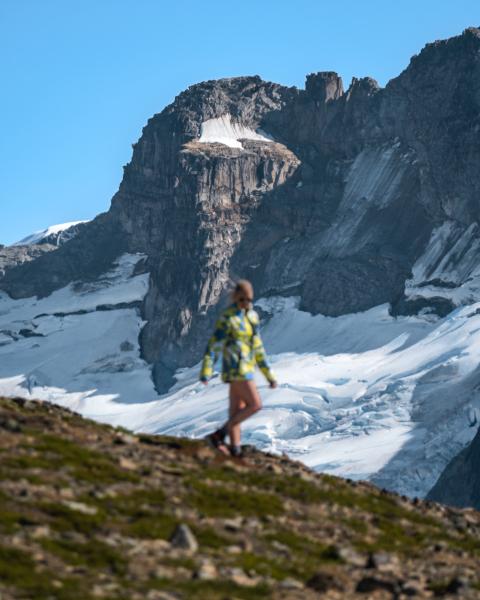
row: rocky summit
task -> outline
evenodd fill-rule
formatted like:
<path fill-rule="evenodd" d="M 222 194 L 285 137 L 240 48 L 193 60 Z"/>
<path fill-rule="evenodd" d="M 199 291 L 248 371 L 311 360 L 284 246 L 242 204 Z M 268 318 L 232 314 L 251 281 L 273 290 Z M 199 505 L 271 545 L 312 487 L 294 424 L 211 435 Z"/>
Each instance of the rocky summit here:
<path fill-rule="evenodd" d="M 0 451 L 1 455 L 0 506 L 0 592 L 3 600 L 24 599 L 87 600 L 97 598 L 137 600 L 217 599 L 414 598 L 451 597 L 480 598 L 480 512 L 455 509 L 398 496 L 370 485 L 314 473 L 300 463 L 247 448 L 243 459 L 227 459 L 199 441 L 151 435 L 135 435 L 122 429 L 98 424 L 64 408 L 29 400 L 0 398 Z"/>

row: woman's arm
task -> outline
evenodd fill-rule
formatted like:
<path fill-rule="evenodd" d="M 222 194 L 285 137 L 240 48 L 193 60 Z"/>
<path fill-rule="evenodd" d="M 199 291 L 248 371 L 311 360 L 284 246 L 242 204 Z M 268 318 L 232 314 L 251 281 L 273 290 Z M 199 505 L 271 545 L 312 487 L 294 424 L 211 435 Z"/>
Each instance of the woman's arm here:
<path fill-rule="evenodd" d="M 212 377 L 213 371 L 213 367 L 217 360 L 220 351 L 223 345 L 226 336 L 227 328 L 227 320 L 223 314 L 217 321 L 216 323 L 214 332 L 207 344 L 202 363 L 200 374 L 200 381 L 207 382 Z"/>
<path fill-rule="evenodd" d="M 257 329 L 254 335 L 253 340 L 253 350 L 256 362 L 259 368 L 265 377 L 269 382 L 272 386 L 276 384 L 276 379 L 275 375 L 271 369 L 263 344 L 260 334 Z"/>

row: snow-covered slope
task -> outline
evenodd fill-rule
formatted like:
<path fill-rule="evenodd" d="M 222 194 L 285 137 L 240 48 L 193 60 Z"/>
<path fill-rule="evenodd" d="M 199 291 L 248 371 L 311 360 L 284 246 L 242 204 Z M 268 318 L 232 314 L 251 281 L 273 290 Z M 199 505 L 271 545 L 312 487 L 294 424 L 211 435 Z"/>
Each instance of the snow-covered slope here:
<path fill-rule="evenodd" d="M 137 307 L 148 289 L 148 273 L 132 277 L 134 267 L 143 255 L 123 255 L 114 269 L 93 283 L 72 284 L 43 299 L 32 298 L 14 301 L 0 291 L 0 393 L 36 397 L 57 402 L 83 412 L 89 403 L 88 398 L 93 399 L 96 411 L 101 411 L 104 404 L 106 415 L 112 414 L 112 406 L 153 396 L 149 366 L 139 357 L 138 336 L 143 323 Z"/>
<path fill-rule="evenodd" d="M 11 245 L 15 246 L 35 244 L 41 243 L 45 241 L 50 241 L 50 239 L 57 238 L 68 231 L 70 229 L 80 224 L 88 222 L 89 221 L 77 221 L 54 225 L 42 230 L 37 231 L 32 234 Z"/>
<path fill-rule="evenodd" d="M 281 384 L 273 391 L 257 376 L 265 408 L 244 426 L 244 441 L 274 452 L 285 452 L 319 470 L 355 478 L 365 478 L 408 495 L 426 495 L 449 460 L 473 437 L 480 409 L 480 377 L 477 365 L 480 346 L 480 303 L 460 308 L 443 319 L 429 315 L 392 318 L 386 304 L 365 312 L 333 318 L 298 311 L 298 297 L 261 299 L 257 304 L 265 316 L 262 335 Z M 177 371 L 177 384 L 161 398 L 154 392 L 149 365 L 140 358 L 138 337 L 143 324 L 138 307 L 148 288 L 148 274 L 132 276 L 141 255 L 123 255 L 113 270 L 94 283 L 73 284 L 43 299 L 11 300 L 6 294 L 0 295 L 0 394 L 43 398 L 70 407 L 90 417 L 137 430 L 200 437 L 214 429 L 226 416 L 227 389 L 216 376 L 207 387 L 198 382 L 198 366 Z"/>

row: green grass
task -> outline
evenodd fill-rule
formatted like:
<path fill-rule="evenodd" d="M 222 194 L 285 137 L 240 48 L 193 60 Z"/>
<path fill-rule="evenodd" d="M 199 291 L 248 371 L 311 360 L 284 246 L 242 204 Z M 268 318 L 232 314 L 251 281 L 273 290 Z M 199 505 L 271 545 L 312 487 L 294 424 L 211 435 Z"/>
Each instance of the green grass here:
<path fill-rule="evenodd" d="M 194 571 L 196 569 L 197 565 L 194 559 L 187 557 L 172 558 L 170 557 L 162 557 L 161 564 L 173 567 L 182 567 L 190 571 Z"/>
<path fill-rule="evenodd" d="M 376 523 L 378 529 L 374 542 L 365 542 L 360 536 L 355 540 L 353 544 L 356 549 L 362 552 L 374 552 L 379 551 L 396 552 L 402 554 L 420 555 L 424 547 L 432 542 L 431 533 L 423 529 L 407 530 L 400 524 L 393 521 L 389 521 L 382 519 Z"/>
<path fill-rule="evenodd" d="M 140 510 L 146 510 L 147 507 L 157 512 L 164 509 L 166 504 L 166 495 L 162 488 L 141 488 L 135 489 L 126 494 L 120 494 L 113 496 L 109 496 L 102 498 L 94 498 L 88 495 L 84 495 L 80 497 L 81 501 L 88 503 L 92 503 L 110 515 L 119 515 L 130 516 L 135 514 Z"/>
<path fill-rule="evenodd" d="M 287 547 L 290 552 L 288 557 L 283 556 L 276 559 L 276 563 L 281 565 L 282 580 L 288 575 L 301 580 L 305 580 L 312 576 L 318 569 L 319 565 L 332 564 L 339 564 L 342 562 L 338 555 L 336 548 L 331 545 L 322 543 L 313 539 L 306 535 L 297 533 L 286 529 L 282 529 L 274 533 L 270 533 L 264 536 L 264 540 L 270 545 L 270 553 L 278 552 L 271 543 L 276 541 Z M 274 573 L 270 573 L 272 577 L 277 578 Z M 259 558 L 264 561 L 264 556 Z"/>
<path fill-rule="evenodd" d="M 94 498 L 88 495 L 84 495 L 79 498 L 83 501 L 95 505 L 99 510 L 100 514 L 108 515 L 109 525 L 119 530 L 124 534 L 129 536 L 150 539 L 168 539 L 172 534 L 178 522 L 176 518 L 164 512 L 167 504 L 165 492 L 160 488 L 144 488 L 133 490 L 132 492 L 111 497 L 100 498 Z"/>
<path fill-rule="evenodd" d="M 53 468 L 52 461 L 46 457 L 33 453 L 29 448 L 29 453 L 16 456 L 5 457 L 2 461 L 2 468 L 20 471 L 23 477 L 25 470 L 33 469 L 40 470 L 48 470 Z"/>
<path fill-rule="evenodd" d="M 51 456 L 51 468 L 68 467 L 74 477 L 79 480 L 90 483 L 105 484 L 126 481 L 136 482 L 140 480 L 139 476 L 120 468 L 112 461 L 99 452 L 91 450 L 62 437 L 49 434 L 44 434 L 35 445 L 35 449 L 45 456 Z"/>
<path fill-rule="evenodd" d="M 291 499 L 307 504 L 334 504 L 390 518 L 404 519 L 414 523 L 425 525 L 440 526 L 440 521 L 420 514 L 416 511 L 403 508 L 394 496 L 373 493 L 351 487 L 339 478 L 331 477 L 324 475 L 316 482 L 308 481 L 296 476 L 288 475 L 288 476 L 251 470 L 239 473 L 227 465 L 218 467 L 210 467 L 201 471 L 203 477 L 218 481 L 231 482 L 236 484 L 270 491 Z"/>
<path fill-rule="evenodd" d="M 45 477 L 45 471 L 38 473 L 38 471 L 33 472 L 29 469 L 33 469 L 37 468 L 30 463 L 23 465 L 13 458 L 15 457 L 2 457 L 0 468 L 0 481 L 6 480 L 13 481 L 19 481 L 24 480 L 34 485 L 44 485 L 46 481 L 47 477 Z M 57 475 L 56 478 L 56 482 L 61 482 L 62 478 Z"/>
<path fill-rule="evenodd" d="M 281 581 L 291 574 L 291 568 L 289 568 L 287 561 L 283 559 L 270 558 L 264 555 L 260 555 L 253 553 L 243 553 L 237 556 L 235 561 L 238 567 L 242 568 L 247 573 L 253 573 L 259 575 L 268 576 Z"/>
<path fill-rule="evenodd" d="M 38 516 L 29 515 L 27 511 L 23 512 L 0 508 L 0 532 L 3 534 L 11 534 L 25 526 L 29 526 L 38 524 L 41 522 Z"/>
<path fill-rule="evenodd" d="M 0 580 L 4 586 L 12 586 L 23 595 L 19 596 L 17 591 L 16 597 L 29 598 L 35 598 L 35 600 L 76 600 L 80 597 L 84 600 L 90 600 L 91 596 L 84 585 L 84 581 L 77 578 L 58 579 L 62 584 L 62 588 L 56 588 L 52 582 L 58 578 L 54 573 L 47 571 L 37 571 L 36 566 L 29 554 L 18 549 L 0 546 Z"/>
<path fill-rule="evenodd" d="M 288 577 L 303 581 L 307 581 L 311 576 L 317 572 L 320 566 L 340 564 L 341 562 L 335 552 L 331 547 L 326 546 L 310 555 L 304 554 L 295 555 L 289 558 L 284 556 L 280 557 L 276 557 L 265 553 L 261 554 L 255 553 L 242 553 L 235 558 L 235 564 L 246 572 L 263 576 L 270 577 L 278 581 L 281 581 Z"/>
<path fill-rule="evenodd" d="M 163 579 L 153 579 L 149 581 L 149 588 L 158 589 L 181 593 L 185 599 L 206 600 L 223 600 L 227 598 L 243 600 L 263 600 L 271 598 L 271 591 L 268 585 L 262 584 L 250 588 L 242 587 L 230 582 L 218 580 L 214 581 L 201 581 L 197 580 L 179 581 L 174 581 Z"/>
<path fill-rule="evenodd" d="M 470 536 L 453 537 L 445 532 L 444 525 L 440 520 L 404 506 L 393 495 L 373 492 L 351 487 L 345 482 L 335 477 L 324 476 L 317 482 L 310 482 L 294 476 L 282 476 L 271 473 L 260 473 L 253 470 L 240 473 L 224 465 L 217 467 L 210 467 L 203 471 L 204 476 L 213 480 L 267 491 L 306 504 L 335 504 L 359 513 L 366 513 L 374 516 L 372 532 L 375 537 L 375 542 L 365 543 L 363 538 L 369 527 L 360 517 L 340 519 L 346 528 L 352 532 L 353 544 L 360 551 L 390 551 L 402 554 L 421 554 L 423 548 L 435 541 L 446 541 L 451 547 L 480 555 L 480 541 Z M 210 510 L 212 517 L 221 512 L 221 506 Z M 239 505 L 238 513 L 243 514 Z M 208 491 L 201 490 L 206 495 Z M 214 501 L 215 507 L 219 501 Z"/>
<path fill-rule="evenodd" d="M 339 520 L 347 529 L 352 530 L 355 534 L 366 535 L 369 529 L 367 523 L 363 520 L 358 518 L 352 517 L 350 518 L 339 518 Z"/>
<path fill-rule="evenodd" d="M 427 589 L 433 593 L 435 597 L 440 597 L 453 594 L 457 594 L 459 592 L 452 592 L 455 587 L 455 579 L 445 579 L 447 580 L 435 581 L 428 584 Z M 453 585 L 453 590 L 451 585 L 452 586 Z"/>
<path fill-rule="evenodd" d="M 79 543 L 69 539 L 62 539 L 58 540 L 50 539 L 44 539 L 39 542 L 45 550 L 61 558 L 63 562 L 72 565 L 83 565 L 93 569 L 97 569 L 108 570 L 113 573 L 119 575 L 123 575 L 126 570 L 126 560 L 119 552 L 108 545 L 98 540 L 90 540 L 84 543 Z"/>
<path fill-rule="evenodd" d="M 20 503 L 0 490 L 0 533 L 5 534 L 11 534 L 18 530 L 23 526 L 35 525 L 40 523 L 38 515 L 34 514 L 31 508 L 27 505 Z"/>
<path fill-rule="evenodd" d="M 230 540 L 216 532 L 215 530 L 209 527 L 204 527 L 196 526 L 192 525 L 191 528 L 198 541 L 201 547 L 215 548 L 213 549 L 223 548 L 231 544 L 231 540 Z"/>
<path fill-rule="evenodd" d="M 54 472 L 64 469 L 68 470 L 74 478 L 82 482 L 107 484 L 122 481 L 138 482 L 141 478 L 136 474 L 121 469 L 116 463 L 99 452 L 91 450 L 64 438 L 50 434 L 42 434 L 31 444 L 24 444 L 20 446 L 24 454 L 2 458 L 2 469 L 7 470 L 6 477 L 13 479 L 20 473 L 21 477 L 29 478 L 28 470 L 38 470 Z"/>
<path fill-rule="evenodd" d="M 38 508 L 46 514 L 49 518 L 49 523 L 53 529 L 62 532 L 75 531 L 87 535 L 91 535 L 101 528 L 107 516 L 100 511 L 93 515 L 83 513 L 79 511 L 71 509 L 61 503 L 47 502 L 42 502 L 38 504 Z"/>
<path fill-rule="evenodd" d="M 176 518 L 170 515 L 161 513 L 155 514 L 140 511 L 129 518 L 127 522 L 121 524 L 120 527 L 123 533 L 128 536 L 149 539 L 162 539 L 169 540 L 179 522 Z"/>
<path fill-rule="evenodd" d="M 480 556 L 480 539 L 470 535 L 464 534 L 458 538 L 445 533 L 442 535 L 440 534 L 434 541 L 445 541 L 452 548 L 465 551 L 470 554 Z"/>
<path fill-rule="evenodd" d="M 218 485 L 210 486 L 192 477 L 189 481 L 191 493 L 186 497 L 186 501 L 204 515 L 215 517 L 254 516 L 263 517 L 269 515 L 281 515 L 284 511 L 282 501 L 277 496 L 267 493 L 254 491 L 242 492 L 234 487 L 230 488 Z"/>

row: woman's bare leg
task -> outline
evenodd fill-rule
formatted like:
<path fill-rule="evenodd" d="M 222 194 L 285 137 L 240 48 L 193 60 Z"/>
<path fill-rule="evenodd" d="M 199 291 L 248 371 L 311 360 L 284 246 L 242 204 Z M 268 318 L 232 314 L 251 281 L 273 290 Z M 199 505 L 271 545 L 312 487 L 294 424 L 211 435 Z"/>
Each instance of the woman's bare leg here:
<path fill-rule="evenodd" d="M 229 396 L 230 401 L 229 408 L 229 419 L 230 419 L 246 406 L 239 392 L 238 387 L 231 383 L 230 385 Z M 230 443 L 234 446 L 240 446 L 241 440 L 241 436 L 240 427 L 239 423 L 229 427 L 229 431 Z"/>
<path fill-rule="evenodd" d="M 240 425 L 240 424 L 262 408 L 261 400 L 257 390 L 255 382 L 252 380 L 245 380 L 243 381 L 235 381 L 230 384 L 234 393 L 239 395 L 243 401 L 244 407 L 239 409 L 232 415 L 230 417 L 226 424 L 229 431 L 235 430 L 235 427 Z"/>

